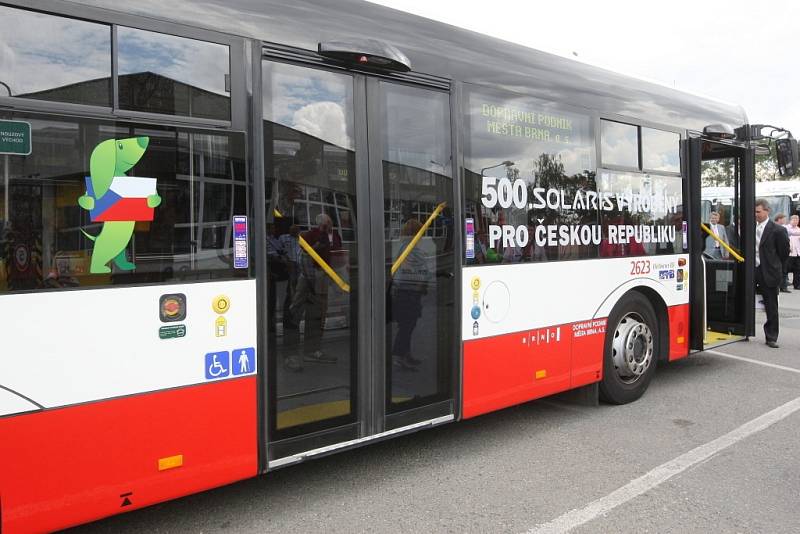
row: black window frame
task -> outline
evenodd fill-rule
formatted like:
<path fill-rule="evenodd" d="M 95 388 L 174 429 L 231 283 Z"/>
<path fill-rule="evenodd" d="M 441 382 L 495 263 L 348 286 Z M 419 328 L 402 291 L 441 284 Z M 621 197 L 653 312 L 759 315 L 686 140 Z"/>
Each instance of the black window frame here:
<path fill-rule="evenodd" d="M 633 121 L 629 120 L 624 120 L 616 118 L 609 118 L 606 116 L 601 116 L 599 120 L 597 139 L 598 161 L 598 168 L 621 171 L 634 172 L 641 172 L 642 156 L 641 131 L 640 125 Z M 622 165 L 607 163 L 603 160 L 602 139 L 603 141 L 603 122 L 614 123 L 636 128 L 637 160 L 637 166 L 632 166 Z"/>
<path fill-rule="evenodd" d="M 147 19 L 133 15 L 112 12 L 102 8 L 65 4 L 53 5 L 45 0 L 6 0 L 0 2 L 1 6 L 48 15 L 107 25 L 111 32 L 111 107 L 42 100 L 9 96 L 6 91 L 0 91 L 0 108 L 62 114 L 79 114 L 85 116 L 200 127 L 229 128 L 246 131 L 250 115 L 246 105 L 247 87 L 250 79 L 248 67 L 244 60 L 250 44 L 246 39 L 160 20 Z M 119 108 L 118 59 L 117 30 L 118 26 L 227 46 L 229 54 L 230 100 L 230 116 L 228 120 L 208 119 L 181 115 L 145 112 Z"/>
<path fill-rule="evenodd" d="M 256 201 L 254 197 L 255 186 L 249 166 L 248 155 L 250 150 L 248 144 L 249 140 L 247 132 L 240 130 L 199 127 L 195 125 L 158 123 L 103 117 L 89 117 L 76 115 L 44 113 L 30 110 L 8 110 L 0 107 L 0 114 L 23 115 L 23 119 L 15 117 L 10 119 L 27 121 L 52 118 L 57 121 L 85 121 L 102 126 L 109 126 L 132 129 L 153 127 L 157 129 L 178 134 L 241 136 L 242 142 L 242 161 L 245 171 L 244 180 L 232 180 L 224 185 L 244 188 L 246 196 L 244 203 L 249 226 L 248 239 L 249 260 L 247 268 L 237 269 L 232 266 L 227 270 L 228 274 L 217 277 L 197 277 L 197 273 L 202 274 L 202 270 L 190 270 L 183 277 L 177 276 L 172 279 L 153 281 L 145 281 L 139 280 L 116 283 L 70 287 L 41 287 L 33 289 L 0 290 L 0 300 L 4 296 L 76 291 L 97 291 L 136 287 L 160 286 L 180 284 L 214 283 L 256 279 L 258 264 L 254 246 L 256 242 L 253 205 Z M 218 225 L 218 221 L 197 220 L 196 224 L 197 240 L 202 241 L 204 229 Z M 219 179 L 209 178 L 194 181 L 198 183 L 220 183 Z M 233 250 L 233 238 L 230 238 L 231 255 Z M 201 243 L 195 254 L 204 250 Z M 130 242 L 125 250 L 130 250 Z M 88 172 L 88 160 L 85 166 Z M 205 250 L 214 250 L 213 246 Z"/>
<path fill-rule="evenodd" d="M 680 176 L 685 179 L 686 175 L 683 171 L 683 163 L 684 155 L 681 148 L 681 142 L 688 138 L 685 130 L 647 121 L 637 120 L 629 117 L 606 114 L 600 114 L 596 126 L 596 143 L 598 170 L 603 169 L 614 171 L 630 172 L 668 176 Z M 602 138 L 602 126 L 604 121 L 622 124 L 635 127 L 637 134 L 637 167 L 610 164 L 603 161 Z M 677 171 L 667 171 L 649 168 L 644 166 L 644 150 L 642 132 L 645 128 L 679 135 L 677 151 L 679 158 Z"/>
<path fill-rule="evenodd" d="M 247 191 L 246 210 L 251 226 L 248 246 L 250 250 L 250 262 L 245 279 L 255 280 L 262 263 L 258 247 L 254 247 L 261 237 L 256 220 L 264 217 L 258 208 L 258 199 L 263 197 L 263 188 L 255 178 L 258 170 L 253 163 L 253 155 L 258 153 L 257 140 L 251 126 L 253 113 L 249 106 L 249 97 L 258 86 L 254 81 L 252 58 L 255 44 L 248 38 L 207 30 L 165 20 L 150 19 L 142 16 L 116 12 L 104 8 L 68 3 L 54 3 L 50 0 L 0 0 L 0 6 L 48 15 L 107 25 L 112 31 L 111 51 L 112 71 L 112 107 L 15 97 L 0 88 L 0 112 L 31 114 L 65 119 L 109 121 L 119 123 L 134 123 L 139 127 L 154 126 L 181 129 L 206 130 L 210 132 L 238 133 L 244 136 L 245 187 Z M 229 51 L 230 101 L 230 119 L 225 121 L 178 115 L 123 110 L 113 106 L 118 93 L 115 32 L 118 26 L 153 32 L 228 46 Z M 175 280 L 165 281 L 52 289 L 48 288 L 16 291 L 12 294 L 37 293 L 59 291 L 79 291 L 173 284 Z M 209 281 L 188 279 L 179 283 L 204 283 Z"/>
<path fill-rule="evenodd" d="M 641 172 L 652 174 L 656 174 L 668 176 L 681 176 L 682 162 L 681 142 L 685 139 L 685 135 L 681 132 L 661 127 L 657 127 L 646 125 L 639 125 L 639 148 Z M 653 130 L 666 133 L 675 134 L 678 136 L 678 142 L 675 149 L 677 153 L 678 157 L 677 171 L 668 171 L 650 168 L 644 165 L 644 154 L 645 148 L 643 140 L 643 133 L 644 129 Z"/>

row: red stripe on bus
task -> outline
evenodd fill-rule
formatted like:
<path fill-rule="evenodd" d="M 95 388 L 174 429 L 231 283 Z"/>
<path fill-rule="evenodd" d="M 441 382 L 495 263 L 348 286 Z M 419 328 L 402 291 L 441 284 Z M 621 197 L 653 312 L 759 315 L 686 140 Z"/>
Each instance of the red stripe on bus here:
<path fill-rule="evenodd" d="M 607 319 L 603 318 L 543 328 L 464 342 L 463 401 L 463 417 L 468 418 L 596 382 L 602 379 L 603 355 Z M 674 360 L 688 355 L 689 304 L 668 307 L 669 327 L 669 359 Z"/>
<path fill-rule="evenodd" d="M 0 419 L 0 495 L 2 506 L 2 533 L 49 531 L 83 523 L 257 475 L 257 409 L 256 380 L 253 376 L 33 413 Z M 159 459 L 169 459 L 162 465 L 180 466 L 159 471 Z"/>
<path fill-rule="evenodd" d="M 600 379 L 605 319 L 535 329 L 465 342 L 464 348 L 463 397 L 463 417 L 468 418 L 559 392 Z M 572 354 L 577 356 L 573 367 L 579 371 L 572 374 Z"/>
<path fill-rule="evenodd" d="M 689 304 L 668 307 L 669 331 L 669 361 L 671 361 L 688 356 L 689 352 Z"/>

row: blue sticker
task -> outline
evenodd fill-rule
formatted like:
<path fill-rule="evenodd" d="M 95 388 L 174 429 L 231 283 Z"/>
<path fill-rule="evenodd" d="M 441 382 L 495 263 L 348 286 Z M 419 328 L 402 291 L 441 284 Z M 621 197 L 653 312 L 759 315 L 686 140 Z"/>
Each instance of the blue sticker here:
<path fill-rule="evenodd" d="M 472 307 L 471 312 L 471 317 L 476 320 L 480 317 L 481 311 L 480 307 L 476 305 Z"/>
<path fill-rule="evenodd" d="M 232 351 L 232 372 L 233 376 L 255 373 L 255 349 L 251 347 L 246 348 L 236 349 Z"/>
<path fill-rule="evenodd" d="M 205 356 L 205 376 L 207 380 L 211 380 L 229 376 L 230 372 L 230 356 L 228 351 L 207 353 Z"/>

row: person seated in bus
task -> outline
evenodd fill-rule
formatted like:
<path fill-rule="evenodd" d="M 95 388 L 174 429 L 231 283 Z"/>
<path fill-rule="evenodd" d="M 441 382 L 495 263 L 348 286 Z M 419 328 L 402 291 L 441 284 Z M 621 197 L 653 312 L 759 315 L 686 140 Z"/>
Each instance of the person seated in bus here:
<path fill-rule="evenodd" d="M 800 289 L 800 216 L 795 214 L 790 216 L 789 223 L 786 227 L 790 242 L 790 251 L 786 271 L 792 273 L 792 281 L 794 289 Z"/>
<path fill-rule="evenodd" d="M 422 299 L 428 292 L 428 287 L 434 284 L 433 271 L 430 264 L 430 251 L 426 251 L 428 243 L 423 238 L 414 247 L 393 276 L 389 293 L 391 316 L 398 326 L 392 350 L 392 364 L 397 369 L 416 371 L 423 362 L 423 358 L 417 358 L 412 352 L 412 337 L 418 321 L 422 314 Z M 400 247 L 395 257 L 399 257 L 423 226 L 417 218 L 410 218 L 403 226 L 401 233 Z M 418 351 L 416 355 L 420 355 L 420 350 L 424 347 L 413 347 Z"/>
<path fill-rule="evenodd" d="M 719 241 L 729 245 L 727 230 L 719 221 L 720 217 L 718 212 L 712 211 L 709 217 L 708 227 L 719 240 L 715 239 L 710 235 L 706 236 L 704 253 L 709 256 L 715 259 L 729 259 L 729 252 Z"/>
<path fill-rule="evenodd" d="M 289 310 L 290 320 L 283 320 L 289 337 L 297 336 L 300 320 L 305 319 L 303 350 L 303 361 L 314 363 L 335 363 L 339 360 L 336 355 L 325 354 L 321 349 L 321 340 L 328 301 L 328 290 L 331 281 L 319 262 L 304 250 L 300 256 L 299 274 L 292 302 Z M 323 263 L 330 266 L 331 252 L 342 250 L 341 236 L 334 229 L 331 217 L 325 213 L 317 214 L 315 221 L 318 226 L 302 233 L 302 237 Z M 283 361 L 286 368 L 293 371 L 302 371 L 302 364 L 292 356 Z"/>

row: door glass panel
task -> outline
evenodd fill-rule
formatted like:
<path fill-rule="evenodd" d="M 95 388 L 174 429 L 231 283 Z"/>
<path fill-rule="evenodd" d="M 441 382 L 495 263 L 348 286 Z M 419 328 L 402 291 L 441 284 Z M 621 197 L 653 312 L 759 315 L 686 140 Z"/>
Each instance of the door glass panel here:
<path fill-rule="evenodd" d="M 381 96 L 384 203 L 384 234 L 387 313 L 385 352 L 387 371 L 387 414 L 412 408 L 451 396 L 451 370 L 453 330 L 454 283 L 452 172 L 451 168 L 449 99 L 447 94 L 381 82 Z"/>
<path fill-rule="evenodd" d="M 348 75 L 264 62 L 263 101 L 268 222 L 267 229 L 269 390 L 271 427 L 276 440 L 353 421 L 356 398 L 357 258 L 355 156 L 353 134 L 353 79 Z"/>
<path fill-rule="evenodd" d="M 705 274 L 706 324 L 704 343 L 709 344 L 727 341 L 734 335 L 744 335 L 745 314 L 743 298 L 745 284 L 749 283 L 745 276 L 744 264 L 737 260 L 735 254 L 743 257 L 748 251 L 741 251 L 739 229 L 741 220 L 740 201 L 741 158 L 723 156 L 702 161 L 701 215 L 703 224 L 710 232 L 703 230 L 703 255 Z M 703 154 L 714 157 L 714 151 L 724 149 L 707 143 Z"/>

